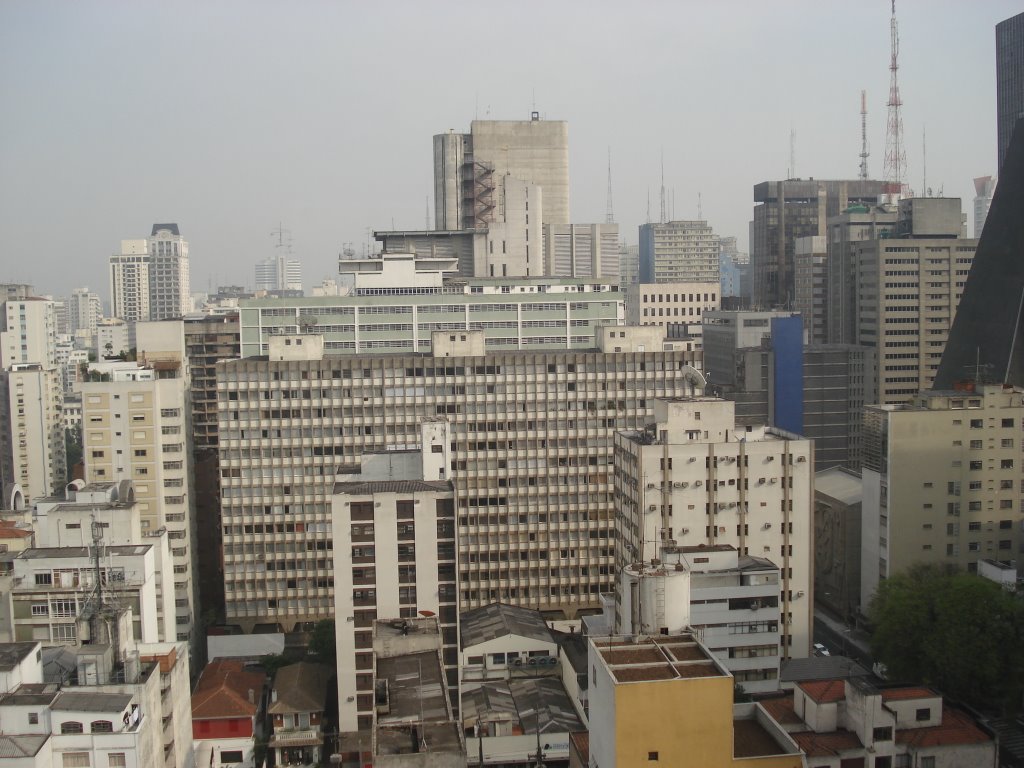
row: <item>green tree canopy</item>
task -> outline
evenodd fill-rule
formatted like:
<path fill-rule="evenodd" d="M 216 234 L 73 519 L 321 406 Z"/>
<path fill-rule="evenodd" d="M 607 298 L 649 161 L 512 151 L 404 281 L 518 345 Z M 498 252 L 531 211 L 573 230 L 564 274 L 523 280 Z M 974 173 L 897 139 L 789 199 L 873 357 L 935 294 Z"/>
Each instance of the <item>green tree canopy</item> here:
<path fill-rule="evenodd" d="M 870 615 L 874 628 L 871 643 L 875 659 L 885 664 L 890 678 L 931 684 L 946 695 L 983 709 L 1019 710 L 1024 689 L 1024 656 L 1019 651 L 1024 640 L 1024 602 L 993 582 L 975 575 L 932 566 L 920 565 L 882 582 L 871 604 Z"/>
<path fill-rule="evenodd" d="M 317 622 L 312 631 L 307 649 L 310 656 L 320 663 L 336 666 L 337 661 L 335 637 L 335 623 L 330 618 Z"/>

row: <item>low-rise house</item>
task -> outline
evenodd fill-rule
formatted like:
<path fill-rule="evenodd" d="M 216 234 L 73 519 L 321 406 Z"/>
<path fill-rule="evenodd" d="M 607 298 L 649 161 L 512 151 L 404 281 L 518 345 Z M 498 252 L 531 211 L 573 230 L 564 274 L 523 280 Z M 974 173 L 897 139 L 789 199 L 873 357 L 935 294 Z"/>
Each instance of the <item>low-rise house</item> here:
<path fill-rule="evenodd" d="M 554 636 L 539 611 L 500 603 L 493 603 L 483 607 L 465 612 L 460 616 L 461 668 L 461 686 L 463 691 L 481 681 L 506 679 L 517 673 L 538 674 L 545 671 L 554 674 L 557 670 L 558 645 Z"/>
<path fill-rule="evenodd" d="M 254 766 L 255 737 L 258 733 L 260 704 L 266 677 L 265 673 L 247 669 L 243 662 L 235 659 L 219 659 L 207 665 L 201 675 L 191 699 L 192 729 L 198 766 L 205 768 L 250 768 Z"/>
<path fill-rule="evenodd" d="M 893 768 L 941 768 L 945 766 L 995 766 L 997 742 L 971 715 L 946 703 L 938 692 L 922 686 L 876 687 L 865 677 L 853 677 L 846 680 L 818 680 L 798 683 L 790 696 L 763 701 L 763 706 L 805 753 L 808 766 L 815 768 L 846 768 L 850 766 L 889 766 Z"/>
<path fill-rule="evenodd" d="M 274 764 L 278 766 L 291 765 L 296 766 L 319 765 L 321 761 L 323 738 L 322 726 L 325 707 L 327 686 L 332 673 L 328 666 L 306 662 L 300 662 L 280 669 L 275 676 L 268 710 L 272 717 L 273 732 L 268 746 L 274 752 Z"/>

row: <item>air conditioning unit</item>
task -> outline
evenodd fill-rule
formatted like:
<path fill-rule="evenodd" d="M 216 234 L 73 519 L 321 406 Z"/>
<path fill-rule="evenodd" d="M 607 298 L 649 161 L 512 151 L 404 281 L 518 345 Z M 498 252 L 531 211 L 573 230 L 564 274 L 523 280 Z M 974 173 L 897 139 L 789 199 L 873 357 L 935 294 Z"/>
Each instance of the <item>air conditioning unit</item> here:
<path fill-rule="evenodd" d="M 761 485 L 765 483 L 766 481 L 764 477 L 762 477 L 758 479 L 758 484 Z"/>
<path fill-rule="evenodd" d="M 726 527 L 724 526 L 720 526 L 719 529 L 718 528 L 720 534 L 724 534 L 726 531 Z"/>
<path fill-rule="evenodd" d="M 769 480 L 770 484 L 777 484 L 778 480 L 778 479 L 774 477 Z"/>
<path fill-rule="evenodd" d="M 771 523 L 769 522 L 767 522 L 762 526 L 764 530 L 767 530 L 771 528 Z"/>
<path fill-rule="evenodd" d="M 765 458 L 767 462 L 770 462 L 774 460 L 774 456 L 769 456 Z"/>
<path fill-rule="evenodd" d="M 679 530 L 682 535 L 685 535 L 689 533 L 689 529 L 687 528 L 683 528 Z"/>
<path fill-rule="evenodd" d="M 649 511 L 653 512 L 657 510 L 657 505 L 654 504 L 650 504 L 648 508 Z"/>
<path fill-rule="evenodd" d="M 522 666 L 523 662 L 522 658 L 517 658 L 513 661 L 514 666 Z"/>
<path fill-rule="evenodd" d="M 694 482 L 695 487 L 699 487 L 702 486 L 702 481 L 700 480 L 698 480 Z"/>
<path fill-rule="evenodd" d="M 692 463 L 696 461 L 696 457 L 692 456 L 688 458 L 688 463 Z"/>
<path fill-rule="evenodd" d="M 647 489 L 650 490 L 656 489 L 654 488 L 656 487 L 655 483 L 648 483 L 647 485 Z"/>
<path fill-rule="evenodd" d="M 802 463 L 806 461 L 806 457 L 804 456 L 800 456 L 796 459 L 798 463 Z"/>
<path fill-rule="evenodd" d="M 682 481 L 682 482 L 675 483 L 677 487 L 684 488 L 688 487 L 689 483 L 685 481 Z"/>

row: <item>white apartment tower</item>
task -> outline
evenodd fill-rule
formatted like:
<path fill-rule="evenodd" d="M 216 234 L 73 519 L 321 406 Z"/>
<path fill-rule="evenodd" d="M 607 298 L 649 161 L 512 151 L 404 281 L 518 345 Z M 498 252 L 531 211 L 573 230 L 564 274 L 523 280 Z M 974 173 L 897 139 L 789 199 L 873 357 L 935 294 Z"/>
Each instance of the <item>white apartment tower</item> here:
<path fill-rule="evenodd" d="M 83 331 L 90 335 L 95 335 L 97 322 L 102 318 L 102 305 L 99 295 L 91 291 L 87 287 L 75 288 L 67 302 L 68 332 L 72 335 L 79 331 Z"/>
<path fill-rule="evenodd" d="M 112 368 L 109 381 L 86 382 L 81 385 L 83 408 L 83 452 L 87 482 L 133 481 L 143 534 L 166 527 L 170 540 L 174 576 L 177 640 L 193 641 L 196 604 L 194 569 L 195 537 L 189 380 L 181 320 L 155 323 L 141 323 L 138 328 L 139 363 Z"/>
<path fill-rule="evenodd" d="M 639 282 L 644 283 L 671 282 L 709 282 L 720 283 L 719 237 L 704 220 L 678 221 L 642 224 L 639 229 Z"/>
<path fill-rule="evenodd" d="M 177 223 L 159 224 L 154 224 L 149 239 L 121 240 L 121 252 L 110 257 L 110 288 L 112 316 L 131 322 L 179 318 L 191 310 L 190 290 L 189 243 L 181 236 Z"/>
<path fill-rule="evenodd" d="M 28 297 L 23 299 L 7 300 L 3 305 L 2 325 L 0 325 L 0 353 L 2 357 L 2 368 L 8 368 L 17 364 L 32 363 L 48 368 L 57 366 L 56 352 L 57 334 L 54 302 L 38 297 Z"/>
<path fill-rule="evenodd" d="M 653 422 L 644 430 L 619 432 L 615 438 L 616 558 L 618 570 L 659 557 L 662 549 L 733 546 L 739 555 L 767 559 L 779 567 L 780 655 L 784 658 L 808 656 L 811 639 L 813 574 L 812 569 L 813 449 L 810 441 L 784 431 L 761 427 L 736 427 L 733 402 L 710 397 L 690 397 L 655 401 Z M 616 608 L 616 625 L 623 626 L 621 593 Z"/>

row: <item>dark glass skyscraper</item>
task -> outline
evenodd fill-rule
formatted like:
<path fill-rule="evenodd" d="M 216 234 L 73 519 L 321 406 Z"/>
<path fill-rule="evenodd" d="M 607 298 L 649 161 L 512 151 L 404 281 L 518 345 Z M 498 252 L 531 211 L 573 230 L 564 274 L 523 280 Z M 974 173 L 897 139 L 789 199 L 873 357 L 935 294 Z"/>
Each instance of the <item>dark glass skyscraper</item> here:
<path fill-rule="evenodd" d="M 1024 115 L 1024 12 L 996 24 L 997 125 L 998 139 L 998 155 L 1000 174 L 1016 121 Z"/>

